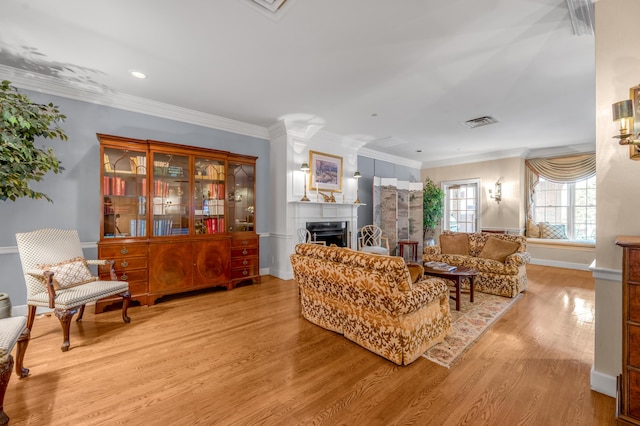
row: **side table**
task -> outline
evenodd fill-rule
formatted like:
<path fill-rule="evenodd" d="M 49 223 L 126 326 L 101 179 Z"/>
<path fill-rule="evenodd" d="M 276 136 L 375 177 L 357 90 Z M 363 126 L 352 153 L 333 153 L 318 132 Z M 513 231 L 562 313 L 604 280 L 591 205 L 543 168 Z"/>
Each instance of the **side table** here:
<path fill-rule="evenodd" d="M 456 302 L 456 310 L 459 311 L 460 307 L 461 282 L 464 277 L 469 277 L 470 286 L 470 302 L 474 303 L 474 276 L 479 273 L 473 268 L 460 266 L 451 271 L 447 271 L 430 268 L 424 264 L 424 274 L 442 278 L 453 281 L 456 295 L 454 299 Z"/>
<path fill-rule="evenodd" d="M 418 241 L 408 240 L 400 240 L 399 242 L 398 240 L 399 250 L 399 255 L 404 258 L 404 249 L 405 245 L 410 247 L 412 251 L 411 258 L 412 261 L 417 262 L 418 260 Z"/>

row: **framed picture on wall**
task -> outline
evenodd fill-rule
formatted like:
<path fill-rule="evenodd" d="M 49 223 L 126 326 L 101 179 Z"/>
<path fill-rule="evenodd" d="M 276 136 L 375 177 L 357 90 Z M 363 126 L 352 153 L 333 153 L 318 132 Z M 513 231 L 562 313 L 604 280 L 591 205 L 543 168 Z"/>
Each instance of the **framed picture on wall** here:
<path fill-rule="evenodd" d="M 315 190 L 324 191 L 322 190 L 342 192 L 342 157 L 332 155 L 313 151 L 310 151 L 309 155 L 310 175 L 310 189 Z"/>

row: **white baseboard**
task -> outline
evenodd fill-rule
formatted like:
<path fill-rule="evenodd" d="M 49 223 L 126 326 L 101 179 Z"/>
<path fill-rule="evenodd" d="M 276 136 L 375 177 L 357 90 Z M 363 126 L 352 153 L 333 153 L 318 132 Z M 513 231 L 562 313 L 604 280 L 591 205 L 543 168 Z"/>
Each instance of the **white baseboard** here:
<path fill-rule="evenodd" d="M 555 267 L 580 270 L 588 271 L 590 270 L 589 265 L 585 264 L 576 263 L 551 260 L 543 259 L 534 259 L 532 258 L 530 263 L 532 264 L 539 265 Z"/>
<path fill-rule="evenodd" d="M 590 385 L 591 389 L 595 391 L 609 396 L 615 398 L 616 396 L 616 377 L 601 373 L 596 371 L 592 365 L 590 380 Z"/>

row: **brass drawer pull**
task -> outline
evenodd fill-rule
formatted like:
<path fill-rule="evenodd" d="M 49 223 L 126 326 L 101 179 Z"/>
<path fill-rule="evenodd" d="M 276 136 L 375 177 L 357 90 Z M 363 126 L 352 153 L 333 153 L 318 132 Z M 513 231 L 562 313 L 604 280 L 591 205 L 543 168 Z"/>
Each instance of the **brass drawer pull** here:
<path fill-rule="evenodd" d="M 245 267 L 248 263 L 248 262 L 245 258 L 243 261 L 243 265 L 245 265 Z"/>
<path fill-rule="evenodd" d="M 243 255 L 247 255 L 248 253 L 248 252 L 245 248 L 242 253 Z"/>
<path fill-rule="evenodd" d="M 128 249 L 126 248 L 124 248 L 120 250 L 121 254 L 128 254 Z"/>
<path fill-rule="evenodd" d="M 248 271 L 247 270 L 243 270 L 242 274 L 246 276 L 247 274 L 248 276 Z"/>
<path fill-rule="evenodd" d="M 242 243 L 243 245 L 247 245 L 248 243 L 248 241 L 247 240 L 243 240 Z"/>
<path fill-rule="evenodd" d="M 120 266 L 124 268 L 125 268 L 129 265 L 127 261 L 122 261 L 124 262 L 121 262 Z"/>
<path fill-rule="evenodd" d="M 127 274 L 123 274 L 120 279 L 123 281 L 126 281 L 128 279 L 128 275 Z"/>

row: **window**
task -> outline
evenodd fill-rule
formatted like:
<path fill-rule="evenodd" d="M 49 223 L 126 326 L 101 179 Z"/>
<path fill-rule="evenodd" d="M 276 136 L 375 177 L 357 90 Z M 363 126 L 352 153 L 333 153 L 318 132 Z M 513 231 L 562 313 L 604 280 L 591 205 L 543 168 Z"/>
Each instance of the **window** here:
<path fill-rule="evenodd" d="M 540 177 L 535 189 L 533 200 L 534 207 L 533 212 L 535 222 L 547 222 L 551 224 L 560 224 L 565 225 L 568 238 L 574 240 L 595 241 L 596 235 L 596 176 L 590 178 L 568 183 L 555 183 Z"/>
<path fill-rule="evenodd" d="M 446 182 L 443 184 L 445 193 L 445 211 L 443 229 L 458 232 L 476 232 L 478 215 L 477 212 L 479 183 L 476 179 L 472 181 L 468 181 Z"/>

